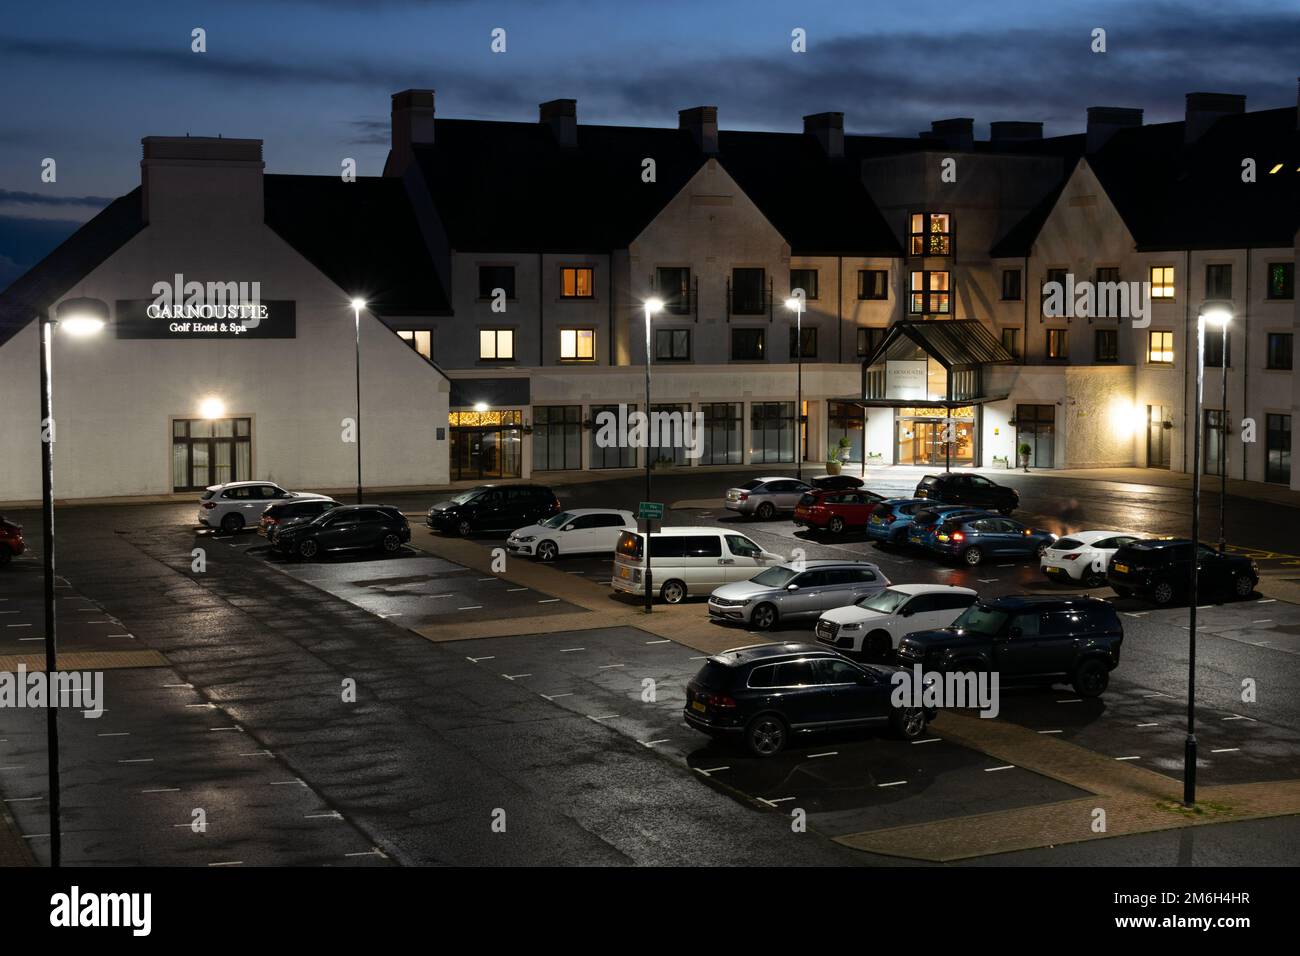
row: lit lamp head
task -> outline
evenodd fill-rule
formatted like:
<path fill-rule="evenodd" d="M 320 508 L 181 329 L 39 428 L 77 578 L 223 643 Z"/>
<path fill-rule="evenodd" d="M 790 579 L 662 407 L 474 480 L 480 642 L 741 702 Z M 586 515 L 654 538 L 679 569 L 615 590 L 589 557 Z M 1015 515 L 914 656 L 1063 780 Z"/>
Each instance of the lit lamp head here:
<path fill-rule="evenodd" d="M 791 296 L 785 300 L 785 307 L 791 311 L 802 312 L 804 308 L 804 302 L 802 297 L 798 296 Z"/>
<path fill-rule="evenodd" d="M 226 409 L 225 403 L 220 399 L 214 396 L 209 396 L 200 401 L 199 408 L 199 412 L 201 417 L 208 420 L 214 420 L 224 416 Z"/>
<path fill-rule="evenodd" d="M 356 311 L 359 311 L 367 307 L 367 301 L 362 298 L 353 298 L 350 303 L 352 308 Z"/>
<path fill-rule="evenodd" d="M 1232 320 L 1234 316 L 1234 310 L 1231 302 L 1215 300 L 1204 302 L 1199 312 L 1200 319 L 1208 325 L 1217 328 L 1226 327 Z"/>
<path fill-rule="evenodd" d="M 652 297 L 644 301 L 644 307 L 647 313 L 651 315 L 657 314 L 663 310 L 664 304 L 661 299 Z"/>
<path fill-rule="evenodd" d="M 472 407 L 476 413 L 484 413 L 488 411 L 490 407 L 486 402 L 478 402 Z"/>
<path fill-rule="evenodd" d="M 56 309 L 56 323 L 65 332 L 76 337 L 84 337 L 96 334 L 104 328 L 108 319 L 108 305 L 101 300 L 83 297 L 64 300 Z"/>

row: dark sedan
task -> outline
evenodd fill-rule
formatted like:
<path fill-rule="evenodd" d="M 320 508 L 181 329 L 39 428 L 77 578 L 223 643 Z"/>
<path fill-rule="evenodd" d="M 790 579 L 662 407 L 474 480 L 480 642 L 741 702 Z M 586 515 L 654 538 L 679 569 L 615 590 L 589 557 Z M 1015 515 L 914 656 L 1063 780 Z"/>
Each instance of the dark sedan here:
<path fill-rule="evenodd" d="M 1192 542 L 1186 539 L 1147 539 L 1125 545 L 1116 551 L 1107 568 L 1107 581 L 1119 597 L 1137 595 L 1163 605 L 1186 600 L 1190 590 Z M 1248 557 L 1221 553 L 1202 543 L 1198 548 L 1198 598 L 1226 597 L 1249 598 L 1258 583 L 1258 564 Z"/>
<path fill-rule="evenodd" d="M 825 731 L 888 728 L 904 739 L 919 738 L 936 712 L 918 707 L 893 707 L 891 677 L 899 668 L 887 665 L 859 664 L 817 645 L 798 643 L 752 645 L 711 656 L 688 686 L 684 720 L 691 727 L 718 739 L 742 742 L 755 757 L 771 757 L 785 748 L 793 736 Z"/>
<path fill-rule="evenodd" d="M 426 524 L 430 529 L 459 534 L 463 537 L 478 531 L 509 531 L 536 524 L 562 510 L 559 499 L 549 487 L 520 484 L 515 485 L 486 485 L 476 487 L 433 505 L 427 513 Z"/>
<path fill-rule="evenodd" d="M 310 521 L 286 524 L 276 534 L 274 546 L 278 551 L 304 559 L 311 559 L 330 551 L 375 549 L 394 554 L 410 539 L 410 529 L 407 520 L 397 507 L 385 505 L 348 505 L 335 508 Z"/>
<path fill-rule="evenodd" d="M 22 527 L 0 516 L 0 566 L 7 564 L 15 556 L 22 555 L 26 549 L 22 533 Z"/>
<path fill-rule="evenodd" d="M 279 525 L 304 519 L 311 520 L 327 511 L 339 507 L 339 503 L 329 498 L 320 498 L 301 499 L 270 505 L 263 511 L 259 521 L 258 534 L 273 542 L 275 536 L 274 532 Z"/>
<path fill-rule="evenodd" d="M 1000 485 L 980 475 L 957 473 L 923 476 L 915 490 L 915 497 L 943 503 L 974 506 L 1009 515 L 1019 506 L 1019 494 L 1015 489 Z"/>
<path fill-rule="evenodd" d="M 1056 539 L 1056 535 L 1045 530 L 1032 528 L 1017 520 L 990 514 L 957 516 L 943 520 L 935 529 L 927 545 L 929 552 L 950 559 L 957 560 L 969 566 L 977 566 L 990 557 L 1015 557 L 1040 556 Z"/>

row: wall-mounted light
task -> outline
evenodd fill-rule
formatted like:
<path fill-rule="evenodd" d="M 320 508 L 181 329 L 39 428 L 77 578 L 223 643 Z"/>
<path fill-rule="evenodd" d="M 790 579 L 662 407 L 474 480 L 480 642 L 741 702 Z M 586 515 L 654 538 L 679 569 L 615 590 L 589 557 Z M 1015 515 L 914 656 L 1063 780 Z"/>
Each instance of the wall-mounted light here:
<path fill-rule="evenodd" d="M 488 411 L 490 407 L 487 403 L 479 402 L 474 404 L 473 408 L 476 413 L 484 413 Z"/>
<path fill-rule="evenodd" d="M 201 400 L 199 407 L 199 413 L 202 418 L 210 420 L 218 419 L 224 417 L 226 410 L 225 404 L 221 399 L 214 396 L 210 396 Z"/>
<path fill-rule="evenodd" d="M 75 337 L 84 337 L 98 333 L 106 326 L 108 318 L 108 306 L 102 300 L 84 297 L 66 299 L 56 307 L 56 321 L 59 328 L 66 333 Z"/>

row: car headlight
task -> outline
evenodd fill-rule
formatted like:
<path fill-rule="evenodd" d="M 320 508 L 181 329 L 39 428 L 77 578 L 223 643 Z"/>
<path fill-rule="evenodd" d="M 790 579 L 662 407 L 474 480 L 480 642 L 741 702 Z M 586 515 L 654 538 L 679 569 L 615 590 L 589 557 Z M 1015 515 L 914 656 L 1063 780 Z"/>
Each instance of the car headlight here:
<path fill-rule="evenodd" d="M 862 624 L 860 623 L 848 623 L 840 625 L 840 631 L 850 631 L 861 630 Z"/>
<path fill-rule="evenodd" d="M 530 535 L 526 536 L 522 536 L 516 537 L 513 539 L 521 543 L 527 543 L 531 542 L 535 540 L 535 536 Z"/>

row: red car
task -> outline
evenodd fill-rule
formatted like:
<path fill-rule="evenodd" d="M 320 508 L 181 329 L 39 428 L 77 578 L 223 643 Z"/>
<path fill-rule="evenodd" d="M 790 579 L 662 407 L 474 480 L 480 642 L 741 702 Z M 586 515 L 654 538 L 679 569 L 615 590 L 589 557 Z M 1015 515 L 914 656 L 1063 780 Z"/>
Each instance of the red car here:
<path fill-rule="evenodd" d="M 22 527 L 0 516 L 0 566 L 7 564 L 13 557 L 23 554 L 25 550 L 25 545 L 22 535 Z"/>
<path fill-rule="evenodd" d="M 850 528 L 865 528 L 877 504 L 883 500 L 883 496 L 865 490 L 831 490 L 810 492 L 803 495 L 795 509 L 793 520 L 795 524 L 839 534 Z"/>

